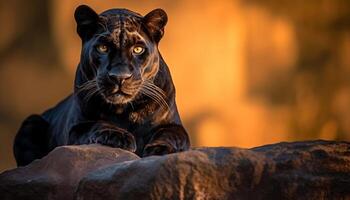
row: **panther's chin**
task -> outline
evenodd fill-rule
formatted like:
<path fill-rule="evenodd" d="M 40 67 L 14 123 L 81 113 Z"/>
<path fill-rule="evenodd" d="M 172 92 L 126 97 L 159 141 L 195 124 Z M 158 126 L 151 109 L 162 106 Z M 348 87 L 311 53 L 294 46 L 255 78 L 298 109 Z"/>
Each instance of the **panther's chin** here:
<path fill-rule="evenodd" d="M 103 95 L 104 98 L 106 102 L 112 104 L 117 105 L 121 105 L 126 104 L 132 101 L 133 99 L 133 95 L 128 94 L 121 92 L 116 93 L 107 95 Z"/>

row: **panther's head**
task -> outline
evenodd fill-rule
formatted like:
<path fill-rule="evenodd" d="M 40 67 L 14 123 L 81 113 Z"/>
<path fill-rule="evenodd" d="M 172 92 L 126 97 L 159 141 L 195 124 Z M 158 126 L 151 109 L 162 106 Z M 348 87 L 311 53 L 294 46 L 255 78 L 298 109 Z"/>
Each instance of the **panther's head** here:
<path fill-rule="evenodd" d="M 164 27 L 167 22 L 167 15 L 163 10 L 159 9 L 153 10 L 144 17 L 134 12 L 124 9 L 114 9 L 108 10 L 98 15 L 96 12 L 86 5 L 80 5 L 75 12 L 75 19 L 77 23 L 77 31 L 82 41 L 82 51 L 80 65 L 80 69 L 85 81 L 78 88 L 78 92 L 85 91 L 85 98 L 88 99 L 94 95 L 100 95 L 108 103 L 119 105 L 125 104 L 131 101 L 139 94 L 144 94 L 155 100 L 162 98 L 162 90 L 152 82 L 159 69 L 159 64 L 160 56 L 158 50 L 158 44 L 164 33 Z"/>

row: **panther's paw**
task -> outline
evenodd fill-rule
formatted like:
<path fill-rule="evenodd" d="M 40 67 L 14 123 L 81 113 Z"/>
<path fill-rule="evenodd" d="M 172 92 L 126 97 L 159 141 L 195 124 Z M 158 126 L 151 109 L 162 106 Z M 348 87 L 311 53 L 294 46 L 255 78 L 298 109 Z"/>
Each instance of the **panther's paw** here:
<path fill-rule="evenodd" d="M 175 147 L 174 147 L 170 144 L 166 142 L 160 141 L 156 141 L 146 145 L 143 152 L 142 157 L 145 157 L 155 155 L 162 155 L 169 154 L 177 152 L 176 151 Z"/>
<path fill-rule="evenodd" d="M 89 143 L 96 143 L 116 148 L 120 148 L 128 151 L 135 152 L 137 147 L 136 145 L 136 141 L 133 135 L 130 133 L 124 130 L 112 129 L 103 129 L 101 130 L 97 130 L 94 135 L 90 139 Z"/>

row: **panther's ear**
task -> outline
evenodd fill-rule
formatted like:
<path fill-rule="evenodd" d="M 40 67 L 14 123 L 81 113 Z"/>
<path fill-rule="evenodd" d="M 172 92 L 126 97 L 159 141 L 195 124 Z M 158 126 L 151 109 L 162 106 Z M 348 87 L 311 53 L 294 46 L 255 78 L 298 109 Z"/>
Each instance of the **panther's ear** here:
<path fill-rule="evenodd" d="M 155 9 L 147 14 L 143 19 L 143 22 L 150 34 L 153 40 L 158 43 L 162 37 L 164 33 L 164 28 L 168 20 L 167 15 L 165 11 L 161 9 Z"/>
<path fill-rule="evenodd" d="M 98 20 L 99 18 L 97 13 L 87 5 L 81 5 L 76 8 L 74 15 L 77 25 L 77 32 L 83 41 L 90 39 L 97 29 Z"/>

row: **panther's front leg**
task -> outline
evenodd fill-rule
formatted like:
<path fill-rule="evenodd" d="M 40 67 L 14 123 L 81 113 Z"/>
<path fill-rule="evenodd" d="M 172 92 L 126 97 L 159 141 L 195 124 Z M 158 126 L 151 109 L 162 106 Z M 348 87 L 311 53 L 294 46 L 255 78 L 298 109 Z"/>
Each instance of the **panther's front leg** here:
<path fill-rule="evenodd" d="M 190 141 L 187 133 L 183 126 L 175 124 L 170 124 L 168 125 L 164 125 L 160 126 L 153 130 L 152 136 L 146 145 L 145 145 L 142 156 L 143 157 L 154 155 L 163 155 L 188 150 L 190 146 Z"/>
<path fill-rule="evenodd" d="M 124 129 L 118 127 L 113 124 L 106 122 L 88 122 L 75 125 L 70 132 L 69 143 L 70 145 L 93 144 L 100 144 L 123 149 L 133 152 L 137 151 L 136 150 L 136 142 L 134 137 L 131 133 Z"/>

